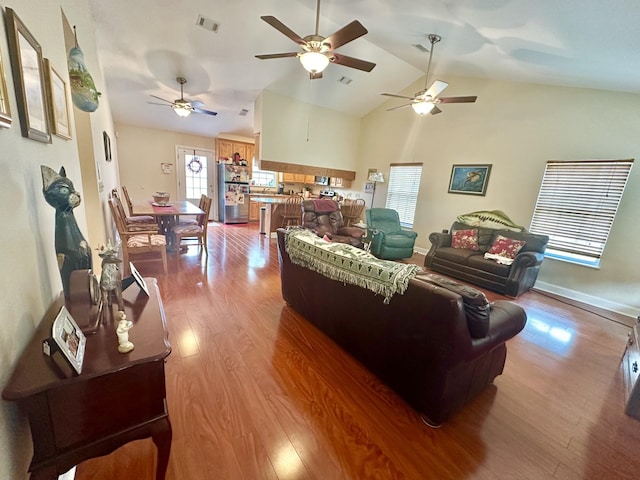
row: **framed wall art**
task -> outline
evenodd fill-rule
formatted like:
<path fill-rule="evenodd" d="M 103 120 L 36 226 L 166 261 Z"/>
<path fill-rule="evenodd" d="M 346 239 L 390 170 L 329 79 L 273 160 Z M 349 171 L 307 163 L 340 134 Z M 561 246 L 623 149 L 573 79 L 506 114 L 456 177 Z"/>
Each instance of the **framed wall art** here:
<path fill-rule="evenodd" d="M 12 121 L 6 83 L 5 73 L 3 65 L 2 56 L 0 51 L 0 127 L 9 128 L 11 125 Z"/>
<path fill-rule="evenodd" d="M 44 67 L 47 97 L 49 108 L 49 118 L 52 132 L 58 136 L 65 139 L 71 139 L 70 122 L 69 97 L 66 82 L 51 64 L 49 60 L 44 58 Z"/>
<path fill-rule="evenodd" d="M 27 138 L 46 143 L 50 142 L 49 124 L 45 90 L 44 67 L 41 47 L 33 36 L 12 9 L 7 6 L 5 16 L 10 58 L 16 94 L 17 105 L 22 135 Z"/>
<path fill-rule="evenodd" d="M 112 159 L 111 145 L 110 138 L 107 132 L 103 130 L 103 140 L 105 156 L 105 160 L 109 163 Z"/>
<path fill-rule="evenodd" d="M 485 196 L 489 177 L 492 165 L 453 165 L 449 185 L 448 193 L 454 193 Z"/>

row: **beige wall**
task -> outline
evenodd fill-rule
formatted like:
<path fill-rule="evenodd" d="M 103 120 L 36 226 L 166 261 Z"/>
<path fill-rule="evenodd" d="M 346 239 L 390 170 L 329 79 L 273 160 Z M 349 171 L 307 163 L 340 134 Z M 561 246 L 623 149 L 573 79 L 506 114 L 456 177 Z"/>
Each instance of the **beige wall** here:
<path fill-rule="evenodd" d="M 177 195 L 176 158 L 176 146 L 182 146 L 199 148 L 211 150 L 215 150 L 215 139 L 211 138 L 159 130 L 138 127 L 116 122 L 116 131 L 115 140 L 111 145 L 118 151 L 118 156 L 121 185 L 126 186 L 129 193 L 134 199 L 150 199 L 155 191 L 168 191 L 174 199 Z M 173 174 L 163 174 L 161 167 L 161 163 L 173 163 Z"/>
<path fill-rule="evenodd" d="M 552 159 L 635 158 L 640 162 L 640 136 L 636 133 L 640 120 L 640 95 L 590 90 L 447 77 L 446 96 L 479 95 L 476 104 L 442 105 L 443 114 L 420 118 L 409 108 L 386 112 L 387 108 L 401 104 L 401 100 L 391 100 L 363 119 L 360 141 L 358 179 L 362 179 L 367 168 L 374 167 L 387 173 L 391 162 L 425 162 L 414 226 L 419 235 L 417 245 L 423 249 L 429 249 L 428 233 L 450 227 L 457 215 L 478 210 L 502 209 L 518 224 L 529 226 L 546 160 Z M 631 253 L 640 229 L 635 210 L 640 200 L 640 170 L 637 164 L 633 169 L 600 268 L 594 269 L 546 259 L 540 273 L 538 286 L 598 305 L 635 316 L 640 306 L 640 298 L 632 293 L 640 289 L 640 257 Z M 447 193 L 452 164 L 493 164 L 486 197 Z M 424 80 L 420 80 L 403 93 L 412 94 L 422 88 Z M 379 183 L 376 195 L 384 198 L 387 185 Z"/>
<path fill-rule="evenodd" d="M 339 112 L 311 105 L 265 90 L 256 106 L 256 111 L 261 111 L 260 130 L 261 135 L 260 158 L 266 160 L 289 163 L 333 168 L 345 170 L 355 170 L 357 163 L 358 141 L 360 133 L 360 118 Z"/>
<path fill-rule="evenodd" d="M 91 160 L 88 167 L 80 164 L 78 143 L 89 146 L 88 151 L 95 149 L 94 140 L 78 137 L 73 119 L 73 140 L 65 140 L 54 136 L 50 145 L 23 138 L 21 135 L 4 22 L 0 22 L 0 51 L 5 69 L 13 124 L 10 129 L 0 129 L 0 166 L 3 178 L 0 193 L 0 203 L 5 206 L 0 213 L 0 219 L 5 227 L 0 232 L 0 262 L 4 275 L 0 276 L 0 315 L 2 322 L 0 333 L 0 386 L 4 387 L 24 346 L 30 339 L 43 314 L 62 288 L 54 247 L 54 210 L 44 201 L 40 165 L 46 165 L 56 170 L 64 166 L 68 176 L 82 195 L 83 203 L 74 210 L 79 227 L 92 246 L 96 239 L 105 237 L 99 226 L 89 235 L 86 204 L 100 204 L 95 192 L 88 195 L 83 186 L 83 168 L 96 168 Z M 61 6 L 71 25 L 77 25 L 80 45 L 84 52 L 86 62 L 100 90 L 107 96 L 95 52 L 95 42 L 88 3 L 83 0 L 61 0 L 57 2 L 44 2 L 40 0 L 20 0 L 13 8 L 42 47 L 43 53 L 68 81 Z M 0 401 L 0 479 L 26 479 L 32 452 L 30 432 L 26 418 L 13 402 Z M 102 130 L 109 128 L 110 116 L 107 105 L 101 101 L 101 106 L 91 119 L 92 125 L 88 132 L 91 137 L 101 139 Z M 110 188 L 118 175 L 113 161 L 114 166 L 105 166 L 103 173 L 106 188 Z M 100 216 L 99 211 L 90 217 Z M 101 217 L 98 224 L 105 222 Z"/>

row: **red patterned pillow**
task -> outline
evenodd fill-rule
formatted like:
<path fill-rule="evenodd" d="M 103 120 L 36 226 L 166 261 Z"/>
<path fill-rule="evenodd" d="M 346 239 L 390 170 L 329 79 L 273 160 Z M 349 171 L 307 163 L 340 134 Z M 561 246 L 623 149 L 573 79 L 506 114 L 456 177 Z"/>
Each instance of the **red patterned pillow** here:
<path fill-rule="evenodd" d="M 478 251 L 478 229 L 466 229 L 464 230 L 452 230 L 452 247 L 460 249 L 468 249 Z"/>
<path fill-rule="evenodd" d="M 513 259 L 524 245 L 525 245 L 526 241 L 517 240 L 499 235 L 497 235 L 491 247 L 487 253 L 494 254 L 508 258 Z"/>

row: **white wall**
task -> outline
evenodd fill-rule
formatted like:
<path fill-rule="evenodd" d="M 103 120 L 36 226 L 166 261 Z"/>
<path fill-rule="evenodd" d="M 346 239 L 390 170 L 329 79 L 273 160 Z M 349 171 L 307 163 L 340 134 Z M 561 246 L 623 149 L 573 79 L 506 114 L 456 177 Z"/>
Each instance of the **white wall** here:
<path fill-rule="evenodd" d="M 265 160 L 347 170 L 356 170 L 357 163 L 358 143 L 360 132 L 360 118 L 337 111 L 311 105 L 265 90 L 256 106 L 256 110 L 263 112 L 259 123 L 261 136 L 260 158 Z"/>
<path fill-rule="evenodd" d="M 4 64 L 13 124 L 10 129 L 0 129 L 0 166 L 3 176 L 0 201 L 4 207 L 0 212 L 0 219 L 4 227 L 0 231 L 0 263 L 3 273 L 0 277 L 0 315 L 2 322 L 0 333 L 0 387 L 4 387 L 24 346 L 30 339 L 43 314 L 62 288 L 56 260 L 54 241 L 54 209 L 45 202 L 42 192 L 40 165 L 44 164 L 57 170 L 63 165 L 69 177 L 83 197 L 83 202 L 74 212 L 81 231 L 87 236 L 86 196 L 83 188 L 76 133 L 73 128 L 73 140 L 65 140 L 54 136 L 50 145 L 23 138 L 21 135 L 4 22 L 0 22 L 0 52 Z M 68 81 L 61 6 L 71 24 L 78 26 L 78 33 L 89 69 L 99 87 L 104 91 L 101 74 L 95 54 L 95 42 L 88 3 L 83 0 L 61 0 L 57 2 L 44 2 L 40 0 L 21 0 L 11 5 L 42 47 L 43 54 Z M 30 431 L 24 414 L 14 402 L 0 401 L 0 479 L 26 479 L 32 452 Z M 94 118 L 98 132 L 90 132 L 96 136 L 101 135 L 104 121 L 109 121 L 108 105 L 101 104 L 98 115 Z M 110 167 L 104 173 L 107 179 L 115 178 L 115 167 Z"/>
<path fill-rule="evenodd" d="M 479 95 L 476 104 L 442 104 L 443 114 L 421 118 L 408 108 L 387 112 L 387 108 L 401 104 L 402 100 L 391 100 L 364 118 L 360 140 L 358 179 L 363 178 L 367 168 L 375 167 L 388 174 L 390 163 L 421 161 L 424 165 L 414 229 L 418 232 L 417 246 L 426 249 L 430 246 L 428 234 L 449 227 L 458 214 L 479 210 L 503 209 L 517 224 L 529 226 L 546 160 L 599 158 L 616 159 L 636 158 L 640 162 L 640 136 L 636 133 L 640 122 L 640 95 L 581 89 L 486 81 L 464 78 L 445 78 L 449 85 L 444 96 Z M 633 253 L 640 229 L 635 209 L 640 199 L 640 165 L 635 165 L 599 269 L 586 268 L 549 259 L 544 261 L 539 277 L 539 285 L 630 315 L 640 307 L 640 297 L 632 294 L 640 289 L 640 258 Z M 486 197 L 447 193 L 452 164 L 493 164 Z M 424 80 L 420 80 L 403 93 L 410 95 L 421 89 Z M 386 193 L 386 184 L 377 184 L 376 201 Z"/>

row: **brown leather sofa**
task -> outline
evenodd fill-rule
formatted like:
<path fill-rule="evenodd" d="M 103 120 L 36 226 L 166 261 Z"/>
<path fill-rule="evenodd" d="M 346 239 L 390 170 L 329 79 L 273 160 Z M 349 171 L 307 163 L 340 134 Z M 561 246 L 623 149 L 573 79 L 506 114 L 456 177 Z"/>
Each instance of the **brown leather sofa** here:
<path fill-rule="evenodd" d="M 302 201 L 302 226 L 313 231 L 318 235 L 322 237 L 326 235 L 332 242 L 346 243 L 360 248 L 364 247 L 362 239 L 366 232 L 358 227 L 345 227 L 344 218 L 336 202 L 327 199 L 319 201 L 309 200 Z"/>
<path fill-rule="evenodd" d="M 307 268 L 292 263 L 286 250 L 284 229 L 277 231 L 283 299 L 293 308 L 369 369 L 421 414 L 426 423 L 437 427 L 462 407 L 502 373 L 506 358 L 506 341 L 518 334 L 526 324 L 526 312 L 513 302 L 498 300 L 486 309 L 488 316 L 485 324 L 470 330 L 473 317 L 473 301 L 480 292 L 453 282 L 451 287 L 460 294 L 444 287 L 445 283 L 430 280 L 426 274 L 411 279 L 404 295 L 394 295 L 388 304 L 383 304 L 383 297 L 363 288 L 330 279 Z M 339 308 L 327 308 L 328 302 Z M 463 296 L 470 299 L 470 303 L 464 303 Z"/>
<path fill-rule="evenodd" d="M 470 226 L 459 222 L 454 222 L 449 233 L 431 233 L 429 239 L 432 245 L 426 256 L 424 265 L 431 270 L 483 287 L 514 298 L 525 292 L 534 286 L 541 266 L 548 241 L 548 236 L 533 234 L 525 231 L 521 232 L 483 227 Z M 493 260 L 483 258 L 484 254 L 491 246 L 497 235 L 502 235 L 506 237 L 525 241 L 525 244 L 515 257 L 511 265 L 500 264 Z M 461 248 L 452 248 L 451 243 L 453 230 L 478 229 L 478 251 Z"/>

